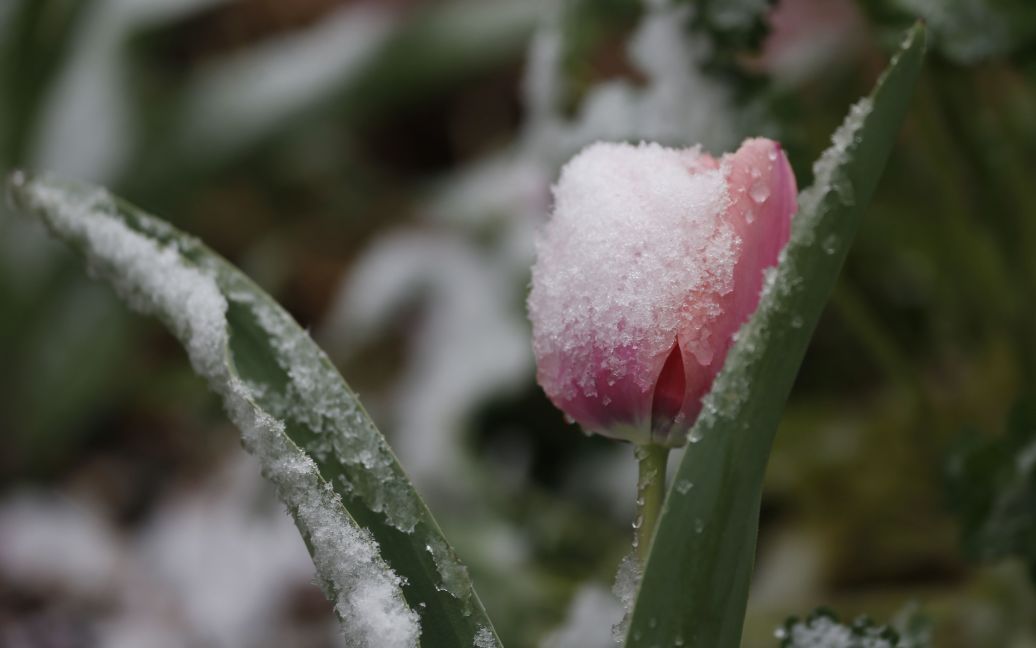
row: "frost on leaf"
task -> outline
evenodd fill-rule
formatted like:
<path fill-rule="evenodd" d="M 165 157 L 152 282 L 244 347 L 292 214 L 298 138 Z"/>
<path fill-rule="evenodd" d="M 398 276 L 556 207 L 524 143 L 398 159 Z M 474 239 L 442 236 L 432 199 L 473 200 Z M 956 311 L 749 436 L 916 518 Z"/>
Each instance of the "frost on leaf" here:
<path fill-rule="evenodd" d="M 446 591 L 456 598 L 462 600 L 465 613 L 470 613 L 472 593 L 467 569 L 457 558 L 450 547 L 441 538 L 430 538 L 426 549 L 432 557 L 440 577 L 440 584 L 436 587 Z"/>
<path fill-rule="evenodd" d="M 498 644 L 491 630 L 486 627 L 480 627 L 473 640 L 473 644 L 474 648 L 496 648 Z"/>
<path fill-rule="evenodd" d="M 864 97 L 852 106 L 844 121 L 832 136 L 832 144 L 813 165 L 814 183 L 800 194 L 800 211 L 805 214 L 815 213 L 820 208 L 820 203 L 828 194 L 835 193 L 842 204 L 849 205 L 854 204 L 855 198 L 851 181 L 845 174 L 845 163 L 851 146 L 855 143 L 866 117 L 870 114 L 873 104 L 869 97 Z"/>
<path fill-rule="evenodd" d="M 623 558 L 617 571 L 612 591 L 621 603 L 624 613 L 622 619 L 612 627 L 612 636 L 616 643 L 620 644 L 624 641 L 631 622 L 640 582 L 643 574 L 637 557 L 633 552 Z"/>
<path fill-rule="evenodd" d="M 208 380 L 210 388 L 221 396 L 231 420 L 241 429 L 245 447 L 259 459 L 263 472 L 274 484 L 309 544 L 321 584 L 334 606 L 350 645 L 374 648 L 416 647 L 420 631 L 418 615 L 407 606 L 402 594 L 402 580 L 383 560 L 374 539 L 349 516 L 339 497 L 322 477 L 317 465 L 285 432 L 285 421 L 256 404 L 265 397 L 262 390 L 244 383 L 232 372 L 229 359 L 228 302 L 221 288 L 218 266 L 191 260 L 201 247 L 193 239 L 175 234 L 167 224 L 125 209 L 106 191 L 68 188 L 43 179 L 31 179 L 19 174 L 13 177 L 10 188 L 16 206 L 38 213 L 54 234 L 71 243 L 85 255 L 91 274 L 109 281 L 134 310 L 159 317 L 184 345 L 194 369 Z M 317 384 L 322 368 L 311 374 L 307 368 L 290 365 L 285 368 L 309 406 L 317 407 L 314 417 L 336 416 L 341 400 Z M 298 351 L 290 345 L 295 339 L 285 326 L 277 339 L 282 353 Z M 266 311 L 271 328 L 287 320 L 281 312 Z M 380 455 L 373 450 L 360 460 L 375 463 Z"/>

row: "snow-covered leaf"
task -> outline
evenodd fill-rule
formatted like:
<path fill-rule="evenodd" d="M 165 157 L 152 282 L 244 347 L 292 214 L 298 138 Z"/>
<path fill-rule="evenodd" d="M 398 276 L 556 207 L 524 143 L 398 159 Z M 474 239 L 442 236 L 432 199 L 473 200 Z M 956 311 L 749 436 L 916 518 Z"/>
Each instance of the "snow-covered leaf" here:
<path fill-rule="evenodd" d="M 119 200 L 105 190 L 16 173 L 8 183 L 14 206 L 39 216 L 53 233 L 84 255 L 91 273 L 110 282 L 133 309 L 159 317 L 186 348 L 193 367 L 222 399 L 230 418 L 241 430 L 245 448 L 258 457 L 265 476 L 274 483 L 307 542 L 323 588 L 334 605 L 350 646 L 494 646 L 499 644 L 463 567 L 356 397 L 321 350 L 282 308 L 233 266 L 193 238 Z"/>

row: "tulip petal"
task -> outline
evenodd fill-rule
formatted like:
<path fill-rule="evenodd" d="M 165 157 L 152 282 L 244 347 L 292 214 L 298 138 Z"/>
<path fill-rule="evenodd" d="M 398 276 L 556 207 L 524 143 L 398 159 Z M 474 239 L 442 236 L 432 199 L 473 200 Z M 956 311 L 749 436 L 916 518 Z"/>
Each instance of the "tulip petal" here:
<path fill-rule="evenodd" d="M 686 376 L 680 347 L 676 343 L 667 358 L 657 379 L 653 395 L 652 410 L 652 438 L 666 438 L 677 419 L 683 405 L 685 397 L 685 384 Z"/>
<path fill-rule="evenodd" d="M 788 223 L 795 199 L 794 179 L 779 146 L 770 140 L 747 140 L 737 152 L 717 160 L 695 148 L 676 150 L 653 144 L 593 144 L 567 163 L 554 190 L 555 203 L 552 218 L 538 242 L 529 305 L 539 382 L 554 403 L 588 430 L 633 441 L 680 445 L 729 349 L 733 334 L 758 304 L 763 268 L 773 264 L 788 235 Z"/>
<path fill-rule="evenodd" d="M 700 339 L 704 334 L 711 342 L 712 357 L 684 353 L 688 374 L 686 385 L 687 391 L 682 414 L 690 426 L 700 412 L 702 398 L 709 390 L 715 376 L 720 370 L 732 343 L 734 334 L 756 309 L 764 280 L 764 270 L 777 264 L 779 254 L 789 238 L 791 218 L 797 207 L 797 190 L 794 175 L 779 143 L 761 138 L 746 140 L 736 153 L 722 157 L 721 167 L 725 172 L 729 203 L 722 216 L 739 236 L 738 258 L 734 268 L 732 291 L 716 297 L 720 306 L 718 315 L 709 319 L 708 325 L 688 333 Z M 700 295 L 690 295 L 690 301 L 700 301 Z"/>

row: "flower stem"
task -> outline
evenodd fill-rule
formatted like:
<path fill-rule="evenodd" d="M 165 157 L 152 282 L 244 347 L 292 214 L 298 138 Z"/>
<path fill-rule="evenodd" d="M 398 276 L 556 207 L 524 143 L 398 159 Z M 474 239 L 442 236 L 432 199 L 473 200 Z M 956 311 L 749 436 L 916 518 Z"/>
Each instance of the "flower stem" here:
<path fill-rule="evenodd" d="M 665 494 L 666 478 L 666 466 L 669 448 L 656 445 L 639 445 L 634 452 L 639 464 L 639 476 L 637 484 L 637 515 L 634 525 L 635 533 L 634 544 L 641 567 L 645 566 L 654 532 L 661 510 Z"/>

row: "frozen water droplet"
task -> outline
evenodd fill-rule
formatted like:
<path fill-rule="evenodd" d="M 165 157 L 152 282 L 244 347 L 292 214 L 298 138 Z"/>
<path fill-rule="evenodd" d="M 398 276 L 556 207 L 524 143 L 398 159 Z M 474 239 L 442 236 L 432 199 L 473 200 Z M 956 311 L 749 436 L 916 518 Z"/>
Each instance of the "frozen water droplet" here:
<path fill-rule="evenodd" d="M 835 234 L 831 234 L 825 238 L 822 244 L 822 248 L 826 254 L 831 255 L 837 251 L 838 247 L 838 238 Z"/>
<path fill-rule="evenodd" d="M 643 517 L 639 515 L 638 515 L 632 524 L 632 528 L 636 530 L 637 529 L 638 529 L 642 526 L 643 522 Z"/>
<path fill-rule="evenodd" d="M 704 531 L 704 522 L 700 518 L 696 518 L 694 523 L 695 533 L 700 534 Z"/>
<path fill-rule="evenodd" d="M 761 178 L 753 182 L 750 189 L 750 195 L 754 202 L 761 204 L 766 201 L 770 195 L 770 189 L 768 183 Z"/>
<path fill-rule="evenodd" d="M 701 432 L 695 427 L 688 432 L 688 441 L 693 444 L 700 442 L 702 438 Z"/>
<path fill-rule="evenodd" d="M 565 422 L 569 424 L 575 424 L 576 422 L 574 418 L 567 414 L 565 414 L 564 417 Z"/>
<path fill-rule="evenodd" d="M 776 161 L 776 160 L 778 156 L 776 148 L 772 148 L 769 152 L 768 155 L 768 159 L 771 161 Z"/>
<path fill-rule="evenodd" d="M 793 328 L 798 329 L 802 327 L 804 323 L 802 316 L 796 315 L 792 317 L 790 324 Z"/>
<path fill-rule="evenodd" d="M 676 487 L 677 491 L 681 494 L 686 494 L 694 487 L 693 482 L 685 479 L 681 479 L 676 483 Z"/>

